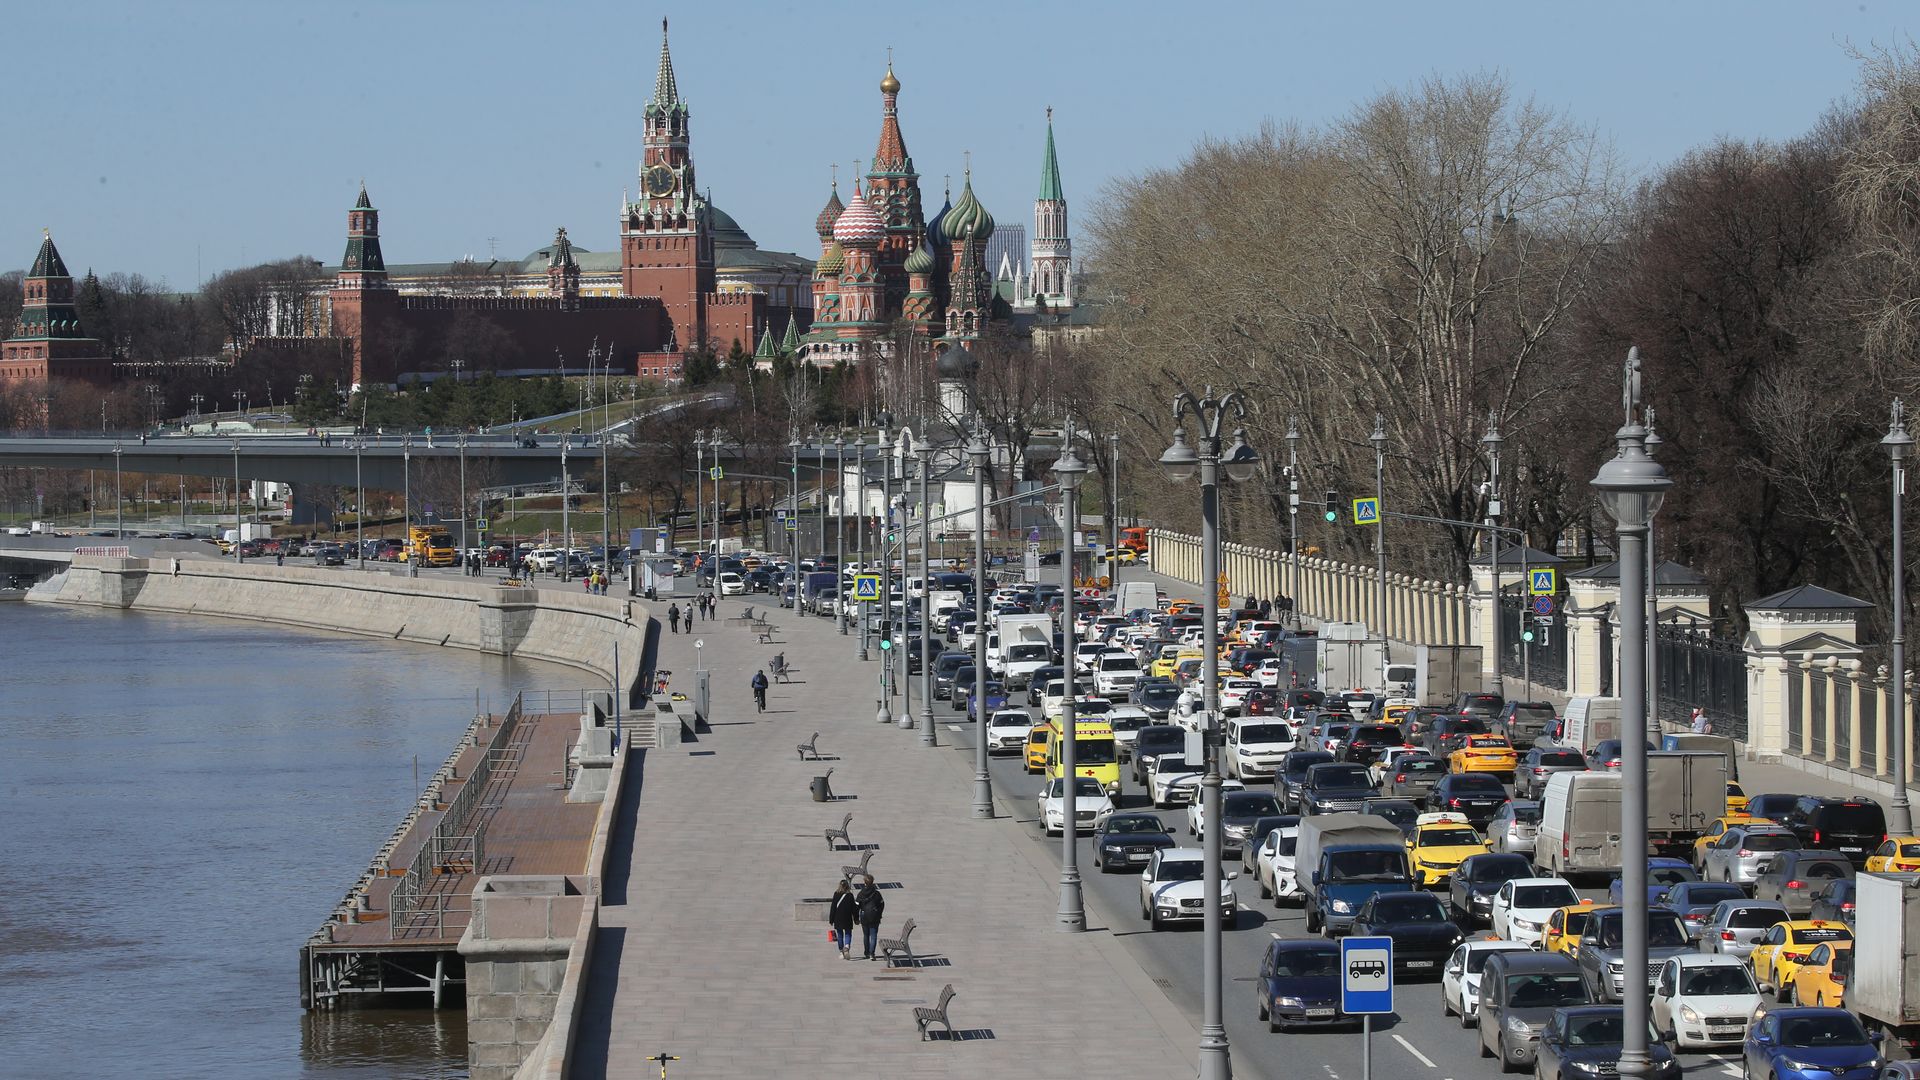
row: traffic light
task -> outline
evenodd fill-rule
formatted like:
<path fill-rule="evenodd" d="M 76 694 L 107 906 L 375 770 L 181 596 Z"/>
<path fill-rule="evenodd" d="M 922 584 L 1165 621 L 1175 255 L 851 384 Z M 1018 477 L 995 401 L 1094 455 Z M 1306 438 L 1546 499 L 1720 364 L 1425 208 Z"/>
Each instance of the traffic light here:
<path fill-rule="evenodd" d="M 1325 494 L 1325 520 L 1330 523 L 1337 523 L 1339 516 L 1339 493 L 1329 489 Z"/>

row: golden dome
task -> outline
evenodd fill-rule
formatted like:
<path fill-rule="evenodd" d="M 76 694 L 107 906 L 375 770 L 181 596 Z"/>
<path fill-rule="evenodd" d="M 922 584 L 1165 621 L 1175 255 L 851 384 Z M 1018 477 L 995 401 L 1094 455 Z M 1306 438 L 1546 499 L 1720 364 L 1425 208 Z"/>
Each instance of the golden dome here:
<path fill-rule="evenodd" d="M 898 94 L 900 87 L 900 83 L 894 74 L 889 63 L 887 71 L 880 85 L 882 92 L 888 94 Z"/>

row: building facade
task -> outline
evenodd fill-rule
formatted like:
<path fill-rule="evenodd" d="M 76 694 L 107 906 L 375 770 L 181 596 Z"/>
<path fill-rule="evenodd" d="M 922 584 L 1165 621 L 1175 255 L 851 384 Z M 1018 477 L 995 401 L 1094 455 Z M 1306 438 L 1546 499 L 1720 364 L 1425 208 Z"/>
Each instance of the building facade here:
<path fill-rule="evenodd" d="M 35 259 L 23 283 L 23 306 L 7 340 L 0 342 L 0 383 L 44 383 L 57 379 L 72 380 L 105 386 L 112 378 L 112 365 L 107 344 L 86 334 L 76 308 L 74 282 L 49 233 L 45 234 Z"/>

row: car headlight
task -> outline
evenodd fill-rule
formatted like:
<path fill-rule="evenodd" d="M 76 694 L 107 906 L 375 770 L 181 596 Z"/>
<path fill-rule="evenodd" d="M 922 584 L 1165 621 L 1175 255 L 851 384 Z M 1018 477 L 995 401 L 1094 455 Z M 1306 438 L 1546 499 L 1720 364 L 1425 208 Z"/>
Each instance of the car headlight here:
<path fill-rule="evenodd" d="M 1612 973 L 1622 973 L 1624 966 L 1623 960 L 1611 960 L 1607 961 L 1607 969 Z"/>
<path fill-rule="evenodd" d="M 1302 999 L 1295 997 L 1278 997 L 1274 999 L 1273 1005 L 1284 1007 L 1300 1008 L 1304 1007 Z"/>
<path fill-rule="evenodd" d="M 1567 1063 L 1572 1070 L 1583 1075 L 1604 1075 L 1604 1070 L 1600 1063 L 1580 1060 Z"/>
<path fill-rule="evenodd" d="M 1683 1005 L 1680 1010 L 1680 1015 L 1683 1021 L 1690 1023 L 1700 1023 L 1700 1015 L 1689 1005 Z"/>
<path fill-rule="evenodd" d="M 1518 918 L 1511 918 L 1510 921 L 1515 929 L 1527 931 L 1540 931 L 1542 924 Z"/>
<path fill-rule="evenodd" d="M 1351 914 L 1354 909 L 1351 902 L 1343 899 L 1334 898 L 1331 903 L 1333 911 L 1338 914 Z"/>
<path fill-rule="evenodd" d="M 1504 1021 L 1504 1026 L 1511 1032 L 1520 1036 L 1531 1037 L 1534 1032 L 1534 1028 L 1523 1020 L 1516 1016 L 1508 1015 Z"/>

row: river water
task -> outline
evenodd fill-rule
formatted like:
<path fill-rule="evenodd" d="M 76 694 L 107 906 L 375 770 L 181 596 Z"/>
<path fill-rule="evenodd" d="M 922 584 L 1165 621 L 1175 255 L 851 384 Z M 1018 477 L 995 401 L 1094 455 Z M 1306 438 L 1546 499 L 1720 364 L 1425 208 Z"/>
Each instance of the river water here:
<path fill-rule="evenodd" d="M 341 1077 L 451 1078 L 465 1075 L 465 1014 L 459 1010 L 349 1008 L 305 1015 L 299 1005 L 298 947 L 329 913 L 413 803 L 419 785 L 444 760 L 479 705 L 503 712 L 515 688 L 578 688 L 589 676 L 570 668 L 381 640 L 311 633 L 222 620 L 0 603 L 0 1049 L 0 1076 Z"/>

